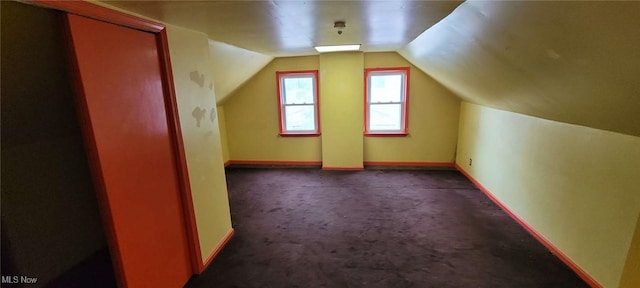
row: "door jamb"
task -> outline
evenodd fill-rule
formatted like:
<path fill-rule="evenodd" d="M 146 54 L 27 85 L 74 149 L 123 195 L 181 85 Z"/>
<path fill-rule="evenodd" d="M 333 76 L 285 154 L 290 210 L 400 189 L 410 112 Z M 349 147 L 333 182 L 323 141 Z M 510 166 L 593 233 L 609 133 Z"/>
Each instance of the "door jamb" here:
<path fill-rule="evenodd" d="M 31 4 L 91 18 L 98 20 L 155 34 L 162 75 L 164 95 L 169 129 L 172 137 L 175 166 L 177 171 L 179 187 L 185 221 L 185 229 L 189 243 L 189 251 L 191 260 L 192 274 L 199 274 L 204 270 L 199 239 L 196 222 L 184 146 L 180 124 L 176 97 L 169 51 L 166 25 L 151 20 L 145 19 L 84 1 L 27 0 L 27 4 Z"/>

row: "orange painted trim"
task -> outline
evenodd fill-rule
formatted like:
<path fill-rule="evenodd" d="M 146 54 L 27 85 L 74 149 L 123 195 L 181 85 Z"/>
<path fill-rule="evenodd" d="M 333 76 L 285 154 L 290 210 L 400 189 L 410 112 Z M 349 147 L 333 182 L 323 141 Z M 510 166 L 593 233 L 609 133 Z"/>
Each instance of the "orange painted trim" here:
<path fill-rule="evenodd" d="M 321 166 L 323 162 L 319 161 L 284 161 L 262 160 L 229 160 L 230 165 L 246 165 L 269 166 Z"/>
<path fill-rule="evenodd" d="M 35 0 L 28 0 L 25 2 L 39 6 L 59 10 L 74 14 L 75 14 L 118 25 L 149 32 L 157 33 L 165 29 L 165 25 L 152 21 L 137 17 L 121 12 L 87 2 L 75 0 L 76 1 L 69 1 Z"/>
<path fill-rule="evenodd" d="M 404 162 L 382 161 L 364 161 L 364 166 L 379 166 L 402 167 L 449 167 L 453 168 L 455 163 L 451 162 Z"/>
<path fill-rule="evenodd" d="M 156 34 L 157 44 L 159 52 L 163 75 L 166 108 L 168 112 L 169 125 L 173 135 L 174 147 L 174 151 L 181 189 L 181 199 L 184 211 L 185 222 L 185 228 L 188 240 L 191 244 L 189 248 L 191 254 L 192 272 L 196 273 L 203 270 L 200 242 L 196 221 L 189 175 L 182 134 L 173 77 L 166 29 L 164 29 Z"/>
<path fill-rule="evenodd" d="M 316 137 L 320 135 L 321 131 L 319 107 L 320 107 L 319 82 L 319 74 L 318 70 L 303 70 L 299 71 L 276 71 L 276 82 L 278 102 L 279 124 L 279 136 L 310 137 Z M 316 127 L 315 131 L 291 132 L 285 131 L 285 127 L 283 103 L 282 89 L 281 82 L 282 84 L 281 78 L 284 76 L 289 76 L 291 75 L 310 75 L 314 77 L 315 93 L 315 97 L 314 102 Z"/>
<path fill-rule="evenodd" d="M 279 136 L 284 137 L 318 137 L 322 134 L 318 133 L 292 133 L 288 132 L 282 133 L 282 131 L 279 135 Z"/>
<path fill-rule="evenodd" d="M 364 170 L 364 167 L 354 166 L 355 167 L 337 166 L 330 166 L 328 167 L 323 165 L 322 170 L 333 171 L 357 171 Z"/>
<path fill-rule="evenodd" d="M 407 132 L 392 132 L 388 133 L 372 132 L 365 132 L 364 136 L 367 137 L 405 137 L 409 135 Z"/>
<path fill-rule="evenodd" d="M 231 239 L 233 236 L 235 232 L 233 228 L 231 228 L 219 243 L 210 255 L 206 260 L 200 272 L 201 273 L 207 268 L 214 259 L 222 250 L 228 243 Z"/>
<path fill-rule="evenodd" d="M 364 116 L 365 114 L 364 123 L 364 132 L 365 136 L 376 137 L 394 137 L 392 136 L 400 137 L 408 135 L 409 104 L 410 80 L 410 67 L 391 67 L 387 68 L 366 68 L 364 71 Z M 369 91 L 369 74 L 376 72 L 400 72 L 404 74 L 405 78 L 404 93 L 405 99 L 402 108 L 403 116 L 400 131 L 369 131 Z"/>
<path fill-rule="evenodd" d="M 228 167 L 231 163 L 231 162 L 232 161 L 228 160 L 224 162 L 224 167 Z"/>
<path fill-rule="evenodd" d="M 144 31 L 155 33 L 162 76 L 169 130 L 172 134 L 174 153 L 181 195 L 181 199 L 185 221 L 185 232 L 189 242 L 189 251 L 191 260 L 192 272 L 197 273 L 203 269 L 201 250 L 194 212 L 191 189 L 179 118 L 170 58 L 166 28 L 163 24 L 137 17 L 84 1 L 64 1 L 30 0 L 26 3 L 62 11 L 87 17 L 100 21 Z M 124 280 L 119 278 L 124 276 L 124 272 L 119 261 L 118 249 L 115 237 L 115 231 L 107 231 L 114 234 L 108 237 L 110 244 L 114 251 L 111 256 L 115 258 L 114 264 L 116 271 L 120 271 L 118 282 L 123 287 Z M 84 115 L 86 125 L 84 133 L 90 137 L 86 139 L 93 139 L 92 125 L 88 122 L 88 115 Z M 105 191 L 98 191 L 101 206 L 106 209 L 108 205 Z M 88 143 L 88 153 L 92 159 L 97 158 L 97 153 L 95 149 L 95 143 Z M 75 90 L 83 94 L 82 79 L 78 78 L 74 80 Z M 74 75 L 79 75 L 75 61 L 75 54 L 72 47 L 69 47 L 74 62 L 72 66 Z M 100 171 L 94 169 L 94 176 L 99 183 L 103 182 Z M 86 111 L 86 103 L 79 103 L 80 111 Z M 67 35 L 67 42 L 71 41 L 71 35 Z"/>
<path fill-rule="evenodd" d="M 480 190 L 514 220 L 563 262 L 579 276 L 584 281 L 591 287 L 596 288 L 604 287 L 599 283 L 585 271 L 582 269 L 565 254 L 541 234 L 537 231 L 523 219 L 519 216 L 504 203 L 501 201 L 491 192 L 465 170 L 456 163 L 454 167 L 465 176 Z"/>

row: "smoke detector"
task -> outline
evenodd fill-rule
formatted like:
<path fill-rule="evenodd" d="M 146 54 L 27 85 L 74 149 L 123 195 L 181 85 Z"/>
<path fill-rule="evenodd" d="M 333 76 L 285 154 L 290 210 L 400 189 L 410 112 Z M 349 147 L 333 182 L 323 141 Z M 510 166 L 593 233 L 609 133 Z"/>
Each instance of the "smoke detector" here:
<path fill-rule="evenodd" d="M 347 28 L 346 27 L 346 22 L 344 21 L 335 21 L 334 24 L 334 28 L 338 29 L 337 33 L 340 35 L 343 33 L 343 29 Z"/>

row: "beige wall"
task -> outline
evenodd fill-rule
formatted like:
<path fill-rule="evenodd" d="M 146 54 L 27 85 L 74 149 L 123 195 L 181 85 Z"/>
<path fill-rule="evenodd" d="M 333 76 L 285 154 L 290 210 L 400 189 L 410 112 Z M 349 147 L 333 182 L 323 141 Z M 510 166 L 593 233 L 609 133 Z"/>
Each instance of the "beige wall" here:
<path fill-rule="evenodd" d="M 456 163 L 467 171 L 504 203 L 590 275 L 605 287 L 617 287 L 624 267 L 640 209 L 640 201 L 638 169 L 640 165 L 640 138 L 632 136 L 537 118 L 466 103 L 462 105 L 457 156 Z M 472 165 L 468 163 L 470 158 L 474 159 Z"/>
<path fill-rule="evenodd" d="M 182 28 L 176 26 L 168 25 L 167 30 L 179 115 L 188 167 L 191 190 L 203 261 L 208 258 L 231 228 L 230 214 L 223 160 L 217 111 L 213 85 L 212 68 L 207 36 L 203 33 Z"/>
<path fill-rule="evenodd" d="M 278 104 L 276 86 L 276 71 L 318 70 L 318 56 L 276 58 L 231 95 L 223 103 L 225 113 L 229 150 L 231 160 L 291 161 L 321 161 L 321 144 L 320 137 L 283 137 L 279 136 Z M 319 102 L 323 102 L 321 91 Z"/>
<path fill-rule="evenodd" d="M 405 137 L 364 137 L 364 161 L 389 162 L 454 162 L 457 139 L 460 104 L 459 98 L 435 80 L 411 64 L 396 52 L 383 52 L 381 53 L 364 53 L 364 68 L 410 67 L 408 126 L 409 135 Z"/>

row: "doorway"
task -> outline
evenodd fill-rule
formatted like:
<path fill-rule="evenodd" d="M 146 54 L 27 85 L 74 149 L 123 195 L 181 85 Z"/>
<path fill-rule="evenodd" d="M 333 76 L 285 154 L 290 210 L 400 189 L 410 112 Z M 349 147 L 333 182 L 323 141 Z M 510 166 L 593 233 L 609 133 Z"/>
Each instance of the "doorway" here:
<path fill-rule="evenodd" d="M 178 158 L 177 132 L 172 131 L 168 86 L 163 76 L 160 52 L 156 34 L 68 13 L 66 17 L 72 51 L 75 90 L 81 122 L 99 202 L 102 212 L 117 279 L 121 287 L 181 287 L 188 281 L 193 271 L 186 215 L 183 199 L 184 184 L 181 180 Z"/>
<path fill-rule="evenodd" d="M 37 280 L 28 287 L 115 287 L 116 283 L 105 234 L 79 123 L 76 113 L 71 78 L 68 72 L 62 21 L 63 13 L 17 2 L 1 1 L 2 62 L 1 67 L 1 103 L 2 139 L 1 145 L 2 276 L 23 276 Z M 13 278 L 3 278 L 2 286 L 13 287 L 8 283 L 14 283 Z M 20 287 L 25 284 L 21 278 L 14 287 Z"/>
<path fill-rule="evenodd" d="M 156 34 L 62 12 L 11 2 L 2 2 L 2 13 L 2 137 L 2 204 L 3 284 L 34 284 L 38 287 L 111 287 L 117 284 L 121 287 L 180 287 L 202 266 L 184 159 L 170 77 L 163 72 L 169 70 L 167 54 L 164 26 L 144 22 Z M 100 10 L 99 6 L 72 5 L 90 13 Z M 126 19 L 136 24 L 142 21 Z"/>

